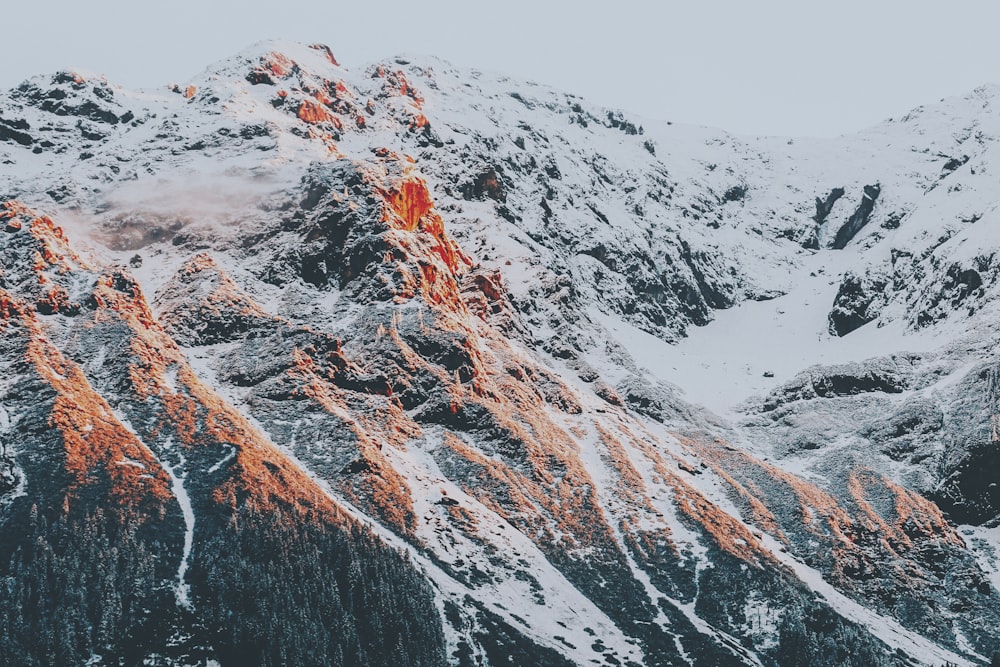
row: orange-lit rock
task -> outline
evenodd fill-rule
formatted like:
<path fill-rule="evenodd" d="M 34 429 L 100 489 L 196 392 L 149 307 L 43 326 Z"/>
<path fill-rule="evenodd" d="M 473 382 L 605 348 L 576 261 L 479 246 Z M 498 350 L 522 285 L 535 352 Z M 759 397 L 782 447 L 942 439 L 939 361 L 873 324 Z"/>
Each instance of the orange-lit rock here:
<path fill-rule="evenodd" d="M 33 217 L 28 229 L 38 243 L 37 255 L 35 269 L 39 271 L 50 268 L 54 268 L 60 273 L 67 273 L 75 267 L 88 268 L 87 264 L 70 247 L 68 241 L 61 227 L 56 226 L 48 216 Z M 24 207 L 23 212 L 28 214 L 35 215 Z"/>
<path fill-rule="evenodd" d="M 12 218 L 6 223 L 5 228 L 5 232 L 16 232 L 22 230 L 22 224 L 20 220 L 16 218 Z"/>
<path fill-rule="evenodd" d="M 334 136 L 329 132 L 325 132 L 315 127 L 309 127 L 309 137 L 321 142 L 326 146 L 330 157 L 342 157 L 337 146 Z"/>
<path fill-rule="evenodd" d="M 291 74 L 295 65 L 293 61 L 283 54 L 272 51 L 269 55 L 265 57 L 263 64 L 270 72 L 276 76 L 283 78 Z"/>
<path fill-rule="evenodd" d="M 918 536 L 939 538 L 956 545 L 963 545 L 961 538 L 950 526 L 937 505 L 867 469 L 852 470 L 848 478 L 848 489 L 851 497 L 857 504 L 859 510 L 886 538 L 885 546 L 891 553 L 897 550 L 907 550 L 913 546 L 913 538 Z M 875 509 L 873 502 L 882 500 L 887 497 L 893 498 L 895 516 L 885 516 Z"/>
<path fill-rule="evenodd" d="M 334 126 L 338 129 L 342 129 L 343 125 L 339 118 L 335 116 L 326 108 L 316 101 L 307 98 L 301 102 L 297 112 L 298 119 L 311 124 L 327 123 Z"/>
<path fill-rule="evenodd" d="M 331 108 L 335 103 L 335 100 L 326 91 L 321 88 L 319 88 L 308 91 L 316 100 L 317 102 Z"/>
<path fill-rule="evenodd" d="M 719 466 L 714 466 L 713 470 L 740 495 L 750 508 L 750 515 L 754 524 L 769 534 L 787 544 L 789 540 L 781 529 L 780 524 L 777 518 L 760 499 L 762 494 L 758 486 L 751 482 L 744 485 L 739 482 L 727 472 Z"/>
<path fill-rule="evenodd" d="M 390 71 L 383 65 L 378 65 L 372 73 L 372 78 L 380 78 L 385 79 L 384 88 L 384 94 L 388 96 L 398 96 L 410 98 L 416 108 L 420 108 L 424 100 L 417 90 L 410 84 L 405 74 L 400 70 Z"/>
<path fill-rule="evenodd" d="M 324 54 L 328 61 L 332 64 L 339 67 L 339 63 L 336 59 L 330 47 L 324 44 L 318 43 L 313 43 L 315 44 L 310 44 L 310 48 L 319 51 Z"/>
<path fill-rule="evenodd" d="M 117 381 L 126 382 L 129 390 L 125 393 L 153 418 L 141 428 L 150 442 L 160 442 L 164 438 L 174 438 L 188 450 L 188 456 L 207 455 L 218 461 L 228 452 L 236 452 L 217 486 L 201 489 L 202 493 L 227 512 L 245 504 L 263 511 L 292 511 L 298 520 L 314 516 L 341 517 L 339 510 L 311 480 L 294 465 L 236 410 L 196 377 L 177 345 L 155 319 L 138 285 L 121 271 L 111 271 L 99 280 L 94 295 L 97 310 L 85 332 L 108 326 L 119 335 L 125 334 L 123 352 L 130 360 L 126 375 Z M 215 264 L 206 256 L 198 256 L 187 267 L 192 271 L 208 270 Z M 174 378 L 167 381 L 168 368 L 173 370 Z"/>
<path fill-rule="evenodd" d="M 80 306 L 76 303 L 71 303 L 68 292 L 62 286 L 54 285 L 48 289 L 44 295 L 36 304 L 36 310 L 43 315 L 50 315 L 60 313 L 71 315 L 76 314 L 79 310 Z"/>
<path fill-rule="evenodd" d="M 701 442 L 688 443 L 737 492 L 735 497 L 754 498 L 744 510 L 756 525 L 792 546 L 806 540 L 822 547 L 798 554 L 821 562 L 830 569 L 833 580 L 858 594 L 879 594 L 879 588 L 869 589 L 870 580 L 880 571 L 906 590 L 926 576 L 921 564 L 922 554 L 929 545 L 963 547 L 961 536 L 950 526 L 937 505 L 863 467 L 847 471 L 836 483 L 845 492 L 839 497 L 783 470 L 733 448 Z M 790 500 L 799 506 L 796 512 L 788 512 Z"/>
<path fill-rule="evenodd" d="M 61 438 L 63 450 L 63 464 L 68 475 L 64 507 L 68 507 L 85 487 L 100 488 L 107 492 L 114 503 L 156 516 L 162 516 L 164 502 L 172 497 L 167 476 L 150 452 L 119 422 L 106 402 L 92 387 L 77 365 L 63 356 L 45 336 L 36 318 L 29 308 L 6 291 L 0 289 L 0 336 L 15 342 L 32 368 L 56 393 L 50 409 L 49 424 Z"/>
<path fill-rule="evenodd" d="M 339 479 L 338 488 L 354 502 L 371 509 L 400 534 L 412 535 L 416 526 L 411 494 L 404 478 L 393 468 L 373 434 L 379 434 L 384 441 L 392 443 L 396 441 L 401 448 L 407 434 L 414 435 L 420 431 L 415 425 L 407 424 L 408 420 L 402 412 L 391 408 L 382 411 L 383 420 L 370 422 L 349 416 L 351 412 L 345 401 L 345 392 L 334 384 L 323 369 L 323 365 L 302 349 L 293 352 L 296 363 L 289 373 L 298 385 L 302 395 L 312 400 L 351 433 L 357 447 L 357 456 L 349 465 L 356 473 Z M 402 439 L 385 432 L 397 423 L 397 432 L 403 434 Z M 392 391 L 387 386 L 385 394 Z"/>
<path fill-rule="evenodd" d="M 411 86 L 405 75 L 402 71 L 397 71 L 395 74 L 395 79 L 398 86 L 399 95 L 410 97 L 415 102 L 418 107 L 422 104 L 423 99 L 415 88 Z"/>
<path fill-rule="evenodd" d="M 434 204 L 425 182 L 408 160 L 404 160 L 402 176 L 392 177 L 376 188 L 386 203 L 382 220 L 395 231 L 385 237 L 390 243 L 390 250 L 385 259 L 387 264 L 395 264 L 396 285 L 394 290 L 398 300 L 410 299 L 419 292 L 432 304 L 446 304 L 450 310 L 466 311 L 460 295 L 457 279 L 472 265 L 472 261 L 445 232 L 444 223 Z M 385 150 L 385 155 L 391 159 L 391 153 Z"/>
<path fill-rule="evenodd" d="M 100 276 L 94 289 L 93 298 L 96 304 L 106 312 L 98 312 L 98 317 L 106 314 L 110 316 L 112 312 L 117 313 L 119 317 L 127 317 L 135 327 L 156 331 L 157 335 L 163 336 L 160 327 L 148 305 L 137 282 L 124 269 L 118 268 Z"/>
<path fill-rule="evenodd" d="M 484 295 L 491 301 L 496 302 L 507 300 L 507 295 L 502 283 L 503 277 L 499 271 L 494 271 L 490 273 L 479 273 L 474 278 L 476 284 Z"/>
<path fill-rule="evenodd" d="M 293 74 L 297 67 L 295 63 L 289 58 L 283 54 L 274 51 L 261 58 L 260 62 L 246 77 L 249 82 L 253 84 L 267 84 L 274 85 L 276 79 L 283 79 L 288 77 Z"/>
<path fill-rule="evenodd" d="M 196 95 L 197 91 L 197 87 L 193 85 L 189 85 L 186 89 L 183 96 L 187 99 L 192 99 Z"/>
<path fill-rule="evenodd" d="M 410 231 L 416 230 L 421 221 L 433 210 L 433 203 L 425 181 L 421 178 L 408 173 L 396 186 L 393 192 L 389 193 L 392 210 L 403 223 L 403 229 Z"/>

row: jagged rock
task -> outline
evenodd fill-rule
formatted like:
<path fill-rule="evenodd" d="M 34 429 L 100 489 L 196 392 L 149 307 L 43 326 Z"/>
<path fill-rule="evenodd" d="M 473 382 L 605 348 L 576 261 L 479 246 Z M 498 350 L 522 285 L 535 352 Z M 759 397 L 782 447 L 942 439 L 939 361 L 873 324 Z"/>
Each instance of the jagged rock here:
<path fill-rule="evenodd" d="M 894 355 L 889 357 L 873 359 L 861 363 L 812 368 L 774 390 L 763 403 L 763 410 L 770 411 L 791 402 L 818 398 L 841 397 L 874 392 L 897 394 L 909 389 L 917 382 L 914 378 L 915 368 L 921 362 L 921 357 L 914 355 Z"/>
<path fill-rule="evenodd" d="M 813 220 L 819 225 L 825 223 L 835 204 L 847 192 L 841 187 L 837 187 L 832 189 L 825 199 L 817 197 L 815 201 L 815 207 L 816 211 Z"/>
<path fill-rule="evenodd" d="M 930 288 L 934 291 L 923 294 L 911 317 L 916 327 L 925 327 L 946 317 L 957 310 L 964 310 L 970 314 L 974 312 L 985 293 L 983 275 L 979 272 L 995 275 L 1000 270 L 994 261 L 994 256 L 977 257 L 974 263 L 975 268 L 966 268 L 958 264 L 951 264 L 937 283 Z"/>
<path fill-rule="evenodd" d="M 467 199 L 481 199 L 488 197 L 498 202 L 502 202 L 506 201 L 502 178 L 500 174 L 495 168 L 488 168 L 476 176 L 472 182 L 462 187 L 463 196 Z"/>
<path fill-rule="evenodd" d="M 2 501 L 3 496 L 11 492 L 16 489 L 20 482 L 20 477 L 12 459 L 4 457 L 0 457 L 0 501 Z"/>
<path fill-rule="evenodd" d="M 30 146 L 34 143 L 34 139 L 25 130 L 31 129 L 26 120 L 20 119 L 9 120 L 0 118 L 0 141 L 12 141 L 24 146 Z"/>
<path fill-rule="evenodd" d="M 950 471 L 930 496 L 942 508 L 955 523 L 962 524 L 981 525 L 1000 517 L 1000 486 L 996 473 L 997 467 L 1000 463 L 1000 446 L 995 442 L 988 441 L 976 443 L 963 443 L 962 460 L 949 466 Z"/>
<path fill-rule="evenodd" d="M 880 276 L 867 274 L 862 277 L 848 272 L 842 280 L 828 317 L 830 333 L 837 336 L 844 336 L 877 318 L 880 311 L 880 302 L 889 280 Z"/>
<path fill-rule="evenodd" d="M 847 221 L 837 232 L 831 246 L 834 249 L 843 249 L 869 221 L 881 191 L 880 185 L 864 185 L 862 198 L 857 208 Z"/>
<path fill-rule="evenodd" d="M 967 163 L 970 158 L 967 154 L 962 156 L 949 158 L 946 163 L 942 167 L 942 176 L 946 175 L 956 170 Z"/>

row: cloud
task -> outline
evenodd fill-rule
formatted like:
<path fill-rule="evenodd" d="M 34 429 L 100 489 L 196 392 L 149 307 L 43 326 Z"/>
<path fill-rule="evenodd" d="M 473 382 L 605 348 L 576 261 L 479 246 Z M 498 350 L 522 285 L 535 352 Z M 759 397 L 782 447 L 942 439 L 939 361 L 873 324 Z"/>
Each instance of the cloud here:
<path fill-rule="evenodd" d="M 248 170 L 229 170 L 221 173 L 195 173 L 143 179 L 122 184 L 104 194 L 92 213 L 78 211 L 61 217 L 73 220 L 66 225 L 72 236 L 83 237 L 113 251 L 132 251 L 157 243 L 178 241 L 195 235 L 205 240 L 222 240 L 234 237 L 245 223 L 258 217 L 279 192 L 293 185 L 290 180 L 271 173 L 252 172 Z"/>

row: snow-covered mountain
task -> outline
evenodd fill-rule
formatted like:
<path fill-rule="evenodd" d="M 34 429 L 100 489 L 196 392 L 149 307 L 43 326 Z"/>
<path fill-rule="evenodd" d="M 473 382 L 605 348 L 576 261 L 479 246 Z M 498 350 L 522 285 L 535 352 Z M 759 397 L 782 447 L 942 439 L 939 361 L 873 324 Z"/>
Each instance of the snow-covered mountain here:
<path fill-rule="evenodd" d="M 627 116 L 552 89 L 420 58 L 396 58 L 359 70 L 342 67 L 328 47 L 275 42 L 255 46 L 180 85 L 135 92 L 72 71 L 30 80 L 0 97 L 0 170 L 4 203 L 0 256 L 0 664 L 667 665 L 986 665 L 1000 649 L 997 335 L 999 220 L 991 154 L 1000 132 L 996 89 L 988 87 L 832 141 L 749 137 Z"/>

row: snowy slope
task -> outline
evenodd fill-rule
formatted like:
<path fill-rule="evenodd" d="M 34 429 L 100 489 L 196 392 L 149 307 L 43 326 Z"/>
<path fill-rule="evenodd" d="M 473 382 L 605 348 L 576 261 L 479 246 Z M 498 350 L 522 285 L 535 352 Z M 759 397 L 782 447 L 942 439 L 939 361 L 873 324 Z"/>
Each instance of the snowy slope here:
<path fill-rule="evenodd" d="M 1000 498 L 977 471 L 994 459 L 989 443 L 998 245 L 991 152 L 1000 124 L 989 87 L 833 141 L 738 138 L 724 132 L 634 118 L 555 90 L 421 58 L 395 58 L 361 70 L 343 67 L 326 47 L 274 42 L 253 47 L 172 88 L 135 93 L 73 72 L 34 79 L 0 97 L 0 166 L 6 195 L 51 214 L 92 268 L 57 268 L 46 226 L 27 209 L 9 207 L 1 288 L 42 319 L 37 336 L 65 353 L 109 404 L 186 429 L 170 400 L 129 395 L 144 376 L 165 397 L 190 395 L 244 429 L 335 507 L 411 558 L 433 587 L 450 663 L 497 664 L 497 652 L 524 650 L 541 664 L 791 664 L 849 664 L 861 654 L 873 664 L 977 664 L 998 647 L 991 630 L 1000 616 L 992 526 Z M 195 586 L 209 505 L 198 499 L 220 474 L 246 465 L 235 442 L 219 441 L 192 459 L 155 428 L 117 419 L 154 454 L 176 514 L 179 561 L 167 573 L 185 614 L 205 608 Z M 0 449 L 0 500 L 12 506 L 30 480 L 16 450 Z M 121 308 L 101 283 L 128 295 L 126 326 L 98 335 Z M 2 403 L 0 431 L 16 429 L 18 408 Z M 141 347 L 166 366 L 144 365 Z"/>

